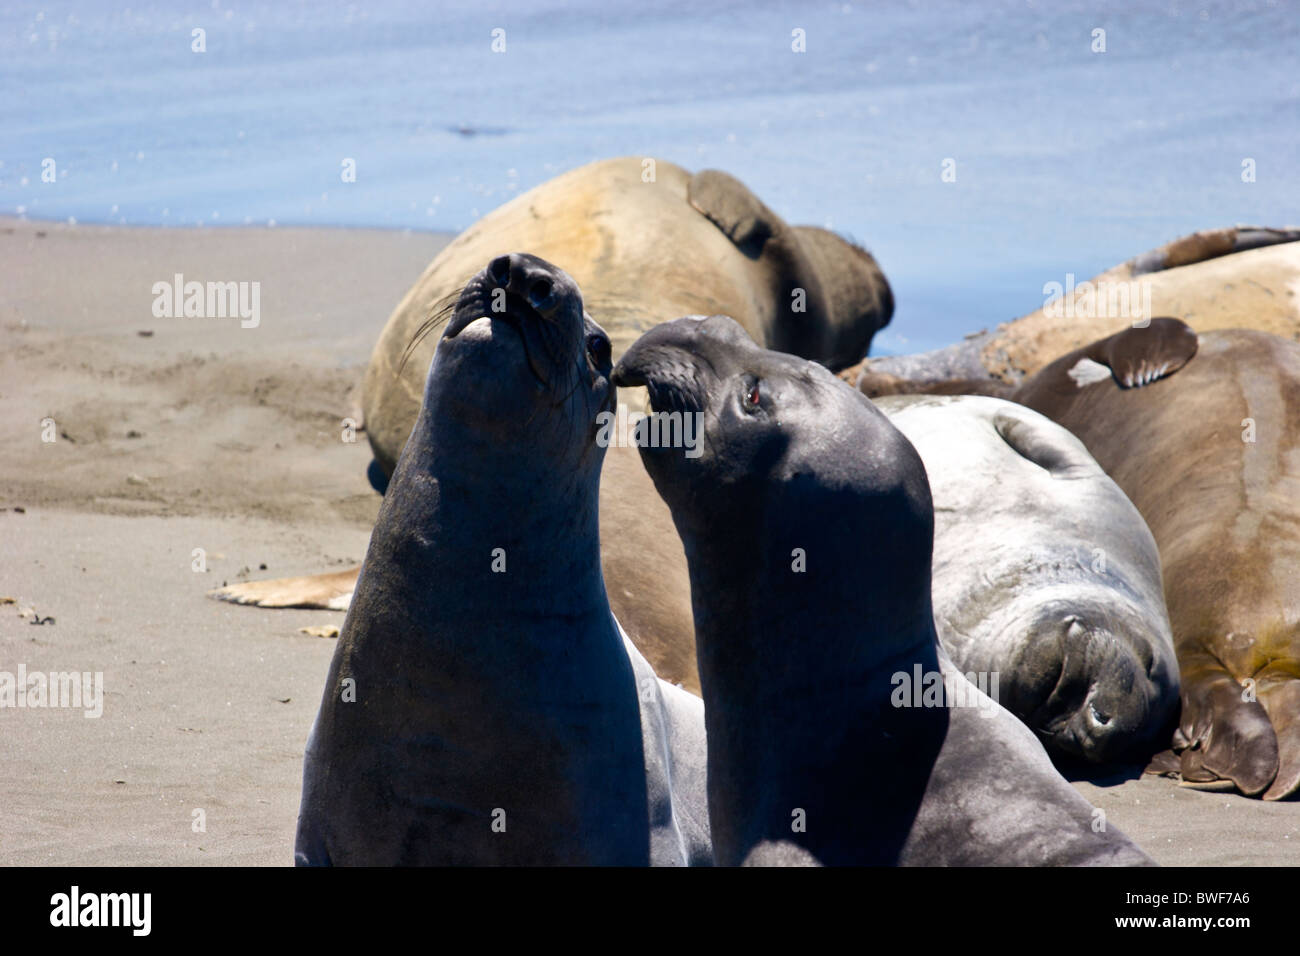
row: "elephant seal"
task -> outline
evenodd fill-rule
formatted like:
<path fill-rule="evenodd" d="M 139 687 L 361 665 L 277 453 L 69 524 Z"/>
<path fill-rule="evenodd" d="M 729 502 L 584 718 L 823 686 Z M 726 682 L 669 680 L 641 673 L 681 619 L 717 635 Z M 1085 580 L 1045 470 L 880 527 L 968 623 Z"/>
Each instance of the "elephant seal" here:
<path fill-rule="evenodd" d="M 715 859 L 720 864 L 817 861 L 824 864 L 1149 864 L 1149 857 L 1113 828 L 1058 774 L 1032 731 L 963 678 L 938 644 L 931 606 L 932 508 L 924 465 L 909 443 L 869 401 L 817 364 L 757 347 L 734 320 L 716 316 L 671 321 L 646 333 L 618 362 L 613 380 L 621 386 L 646 385 L 655 413 L 699 416 L 704 439 L 697 457 L 669 447 L 639 449 L 657 488 L 670 507 L 688 558 L 707 734 L 709 808 Z"/>
<path fill-rule="evenodd" d="M 1181 672 L 1182 716 L 1174 741 L 1178 771 L 1189 784 L 1231 780 L 1243 793 L 1276 800 L 1300 790 L 1300 344 L 1254 329 L 1195 332 L 1178 319 L 1157 319 L 1147 328 L 1129 329 L 1058 358 L 1016 390 L 1015 399 L 1071 429 L 1143 514 L 1160 550 L 1165 592 Z"/>
<path fill-rule="evenodd" d="M 679 864 L 710 861 L 705 802 L 702 704 L 696 697 L 657 679 L 610 613 L 599 565 L 597 498 L 603 450 L 596 441 L 596 417 L 614 403 L 608 338 L 585 314 L 577 287 L 565 273 L 530 255 L 498 256 L 466 286 L 444 331 L 428 374 L 423 406 L 384 501 L 335 654 L 306 754 L 295 857 L 301 864 Z"/>
<path fill-rule="evenodd" d="M 1300 341 L 1300 228 L 1239 227 L 1196 232 L 1141 255 L 1075 286 L 1072 279 L 1043 286 L 1043 295 L 1063 294 L 1032 313 L 942 349 L 913 355 L 869 358 L 843 372 L 850 384 L 859 384 L 869 397 L 917 391 L 1003 395 L 1059 356 L 1153 316 L 1181 316 L 1196 332 L 1245 326 Z"/>
<path fill-rule="evenodd" d="M 393 312 L 378 341 L 364 379 L 364 424 L 375 458 L 384 473 L 390 473 L 416 418 L 434 339 L 429 334 L 472 273 L 494 257 L 521 248 L 559 266 L 578 281 L 588 309 L 608 332 L 615 358 L 646 328 L 686 313 L 724 311 L 736 317 L 757 341 L 838 367 L 858 360 L 894 311 L 890 288 L 871 254 L 825 230 L 787 225 L 734 177 L 712 169 L 693 174 L 668 162 L 628 157 L 593 163 L 550 180 L 488 214 L 453 241 L 435 259 Z M 602 564 L 614 613 L 663 678 L 698 691 L 685 560 L 668 515 L 633 449 L 619 445 L 608 450 L 601 487 Z M 356 570 L 304 578 L 241 583 L 213 592 L 219 598 L 258 606 L 347 608 Z"/>
<path fill-rule="evenodd" d="M 932 595 L 936 628 L 944 649 L 959 669 L 997 683 L 982 687 L 1036 732 L 1050 753 L 1097 764 L 1143 761 L 1167 747 L 1179 711 L 1178 669 L 1164 600 L 1157 546 L 1138 511 L 1074 436 L 1044 416 L 1011 402 L 983 396 L 892 396 L 875 402 L 918 452 L 927 471 L 935 513 Z"/>
<path fill-rule="evenodd" d="M 461 234 L 439 254 L 393 312 L 380 335 L 365 375 L 363 409 L 367 434 L 377 461 L 390 473 L 417 412 L 431 343 L 421 335 L 443 298 L 459 292 L 469 275 L 495 256 L 522 248 L 553 263 L 576 279 L 589 311 L 609 333 L 615 359 L 646 329 L 682 314 L 724 311 L 740 322 L 755 341 L 839 368 L 865 356 L 874 333 L 890 321 L 893 295 L 871 255 L 826 230 L 789 227 L 739 180 L 719 170 L 694 173 L 662 160 L 624 157 L 589 164 L 552 179 L 496 209 Z"/>

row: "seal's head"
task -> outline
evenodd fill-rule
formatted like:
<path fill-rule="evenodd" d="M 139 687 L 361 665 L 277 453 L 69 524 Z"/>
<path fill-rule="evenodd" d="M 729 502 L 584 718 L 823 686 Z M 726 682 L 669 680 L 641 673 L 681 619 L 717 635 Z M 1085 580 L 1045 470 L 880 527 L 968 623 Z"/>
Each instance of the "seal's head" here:
<path fill-rule="evenodd" d="M 1078 589 L 1043 587 L 1036 607 L 1025 608 L 1007 624 L 1008 632 L 1018 635 L 1023 646 L 1010 667 L 1013 678 L 1004 690 L 1003 703 L 1039 733 L 1050 750 L 1091 763 L 1106 764 L 1145 760 L 1167 741 L 1177 712 L 1178 676 L 1171 649 L 1167 649 L 1144 607 L 1121 596 Z"/>
<path fill-rule="evenodd" d="M 813 266 L 828 307 L 827 339 L 821 361 L 833 370 L 858 362 L 868 352 L 874 335 L 890 323 L 894 309 L 892 290 L 876 259 L 866 249 L 828 230 L 816 227 L 796 226 L 793 231 Z"/>
<path fill-rule="evenodd" d="M 925 471 L 913 447 L 868 400 L 816 363 L 758 347 L 732 318 L 719 315 L 676 319 L 649 330 L 624 355 L 613 373 L 617 385 L 646 385 L 653 413 L 696 415 L 701 441 L 696 449 L 641 447 L 641 455 L 683 538 L 691 569 L 693 594 L 704 588 L 726 590 L 696 605 L 697 639 L 703 613 L 740 614 L 755 621 L 792 621 L 815 603 L 822 608 L 854 608 L 862 595 L 861 574 L 874 575 L 883 600 L 877 614 L 881 632 L 916 638 L 919 631 L 933 634 L 929 592 L 933 515 Z M 701 646 L 701 678 L 706 681 L 709 649 Z"/>
<path fill-rule="evenodd" d="M 434 448 L 455 442 L 497 458 L 547 460 L 559 468 L 598 469 L 602 450 L 595 445 L 597 415 L 613 407 L 610 342 L 603 330 L 584 312 L 582 296 L 574 280 L 563 271 L 535 256 L 518 253 L 495 258 L 466 284 L 453 307 L 431 365 L 424 396 L 425 416 L 416 429 L 427 428 Z"/>

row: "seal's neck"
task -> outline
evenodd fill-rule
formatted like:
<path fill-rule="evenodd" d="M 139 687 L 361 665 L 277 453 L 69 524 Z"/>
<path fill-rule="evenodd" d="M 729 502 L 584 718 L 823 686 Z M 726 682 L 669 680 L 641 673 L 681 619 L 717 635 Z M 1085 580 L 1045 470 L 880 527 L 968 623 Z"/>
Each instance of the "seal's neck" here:
<path fill-rule="evenodd" d="M 327 689 L 325 704 L 378 753 L 374 765 L 401 772 L 374 784 L 415 819 L 399 836 L 402 860 L 431 842 L 436 848 L 428 859 L 447 861 L 615 863 L 645 865 L 649 846 L 646 776 L 635 675 L 606 600 L 599 564 L 597 521 L 599 456 L 563 459 L 564 441 L 477 439 L 469 427 L 430 430 L 426 407 L 402 453 L 379 516 L 336 656 L 332 682 L 345 675 L 358 690 L 353 704 Z M 495 832 L 498 813 L 508 813 L 510 838 Z M 530 458 L 523 445 L 541 449 Z"/>
<path fill-rule="evenodd" d="M 794 570 L 790 548 L 772 546 L 758 566 L 744 567 L 720 534 L 688 543 L 700 673 L 706 711 L 710 816 L 718 863 L 737 864 L 761 840 L 795 840 L 826 862 L 893 862 L 905 838 L 946 727 L 947 711 L 900 711 L 891 704 L 894 674 L 938 673 L 940 656 L 931 609 L 928 574 L 899 575 L 866 559 L 833 562 L 810 548 L 804 571 Z M 807 826 L 798 831 L 801 810 Z M 836 858 L 841 851 L 860 855 Z"/>
<path fill-rule="evenodd" d="M 598 518 L 599 459 L 565 463 L 526 449 L 503 448 L 501 442 L 455 426 L 431 427 L 427 408 L 413 430 L 390 485 L 384 506 L 402 510 L 402 521 L 378 521 L 388 535 L 392 561 L 413 588 L 435 592 L 437 616 L 455 618 L 467 612 L 476 619 L 526 618 L 532 621 L 553 617 L 576 621 L 593 617 L 607 629 L 608 606 L 599 561 Z"/>
<path fill-rule="evenodd" d="M 931 662 L 938 647 L 931 604 L 929 568 L 898 562 L 889 548 L 873 558 L 865 547 L 843 548 L 832 542 L 817 542 L 796 522 L 783 529 L 756 521 L 749 541 L 743 528 L 692 529 L 679 526 L 688 553 L 701 677 L 753 698 L 831 701 L 838 690 L 847 708 L 860 706 L 860 698 L 852 689 L 875 685 L 883 668 Z M 762 680 L 736 681 L 750 662 Z M 888 677 L 880 681 L 887 695 Z"/>

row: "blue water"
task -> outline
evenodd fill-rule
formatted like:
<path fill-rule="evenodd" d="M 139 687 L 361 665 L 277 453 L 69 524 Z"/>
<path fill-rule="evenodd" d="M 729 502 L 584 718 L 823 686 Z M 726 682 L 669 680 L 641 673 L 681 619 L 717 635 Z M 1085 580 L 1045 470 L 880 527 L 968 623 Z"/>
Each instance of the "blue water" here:
<path fill-rule="evenodd" d="M 1300 223 L 1300 6 L 1292 2 L 965 2 L 887 3 L 529 2 L 232 3 L 119 5 L 84 1 L 9 5 L 0 14 L 0 212 L 44 219 L 185 226 L 277 223 L 457 230 L 524 189 L 591 159 L 623 154 L 660 156 L 692 168 L 719 167 L 738 175 L 789 221 L 825 225 L 855 237 L 875 251 L 894 287 L 899 309 L 876 350 L 899 352 L 938 346 L 1041 305 L 1043 283 L 1091 274 L 1189 231 L 1242 222 L 1273 225 Z M 55 159 L 57 182 L 42 183 L 42 159 Z M 356 160 L 356 183 L 341 182 L 343 159 Z M 191 52 L 194 28 L 205 29 L 206 53 Z M 793 29 L 805 30 L 806 53 L 791 52 Z M 1094 28 L 1106 30 L 1106 53 L 1092 52 Z M 505 29 L 505 53 L 492 53 L 492 30 Z M 942 163 L 956 161 L 956 182 L 941 182 Z M 1256 182 L 1241 181 L 1246 158 L 1255 160 Z"/>

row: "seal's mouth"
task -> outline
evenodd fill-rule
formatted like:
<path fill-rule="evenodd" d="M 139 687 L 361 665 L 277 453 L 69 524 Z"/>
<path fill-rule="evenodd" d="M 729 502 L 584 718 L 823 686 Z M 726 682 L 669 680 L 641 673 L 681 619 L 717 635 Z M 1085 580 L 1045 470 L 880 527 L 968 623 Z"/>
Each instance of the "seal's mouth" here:
<path fill-rule="evenodd" d="M 1143 750 L 1163 727 L 1163 720 L 1176 697 L 1153 677 L 1157 666 L 1154 656 L 1143 657 L 1144 643 L 1125 640 L 1122 628 L 1117 631 L 1097 621 L 1087 622 L 1071 614 L 1060 621 L 1062 632 L 1028 643 L 1031 660 L 1022 662 L 1015 669 L 1036 668 L 1049 675 L 1055 670 L 1054 684 L 1014 695 L 1009 704 L 1051 749 L 1090 763 L 1104 765 L 1122 763 Z"/>
<path fill-rule="evenodd" d="M 463 297 L 444 333 L 443 340 L 454 340 L 468 327 L 481 319 L 487 320 L 493 327 L 506 326 L 513 330 L 521 343 L 527 364 L 534 378 L 542 385 L 549 385 L 549 377 L 543 373 L 537 355 L 540 343 L 530 342 L 528 325 L 539 325 L 548 321 L 538 313 L 524 305 L 521 309 L 518 303 L 510 303 L 506 311 L 494 312 L 488 306 L 480 287 L 476 295 L 468 301 Z"/>
<path fill-rule="evenodd" d="M 567 367 L 566 359 L 583 341 L 583 313 L 580 292 L 564 273 L 537 257 L 519 253 L 498 257 L 466 284 L 453 306 L 442 337 L 444 342 L 454 341 L 479 320 L 486 320 L 492 330 L 507 325 L 519 338 L 529 370 L 538 383 L 549 388 L 556 369 Z M 490 335 L 475 336 L 476 341 L 491 342 L 497 337 Z M 427 332 L 428 322 L 419 334 Z"/>
<path fill-rule="evenodd" d="M 670 412 L 695 413 L 704 411 L 696 368 L 677 362 L 639 367 L 633 371 L 623 370 L 622 362 L 613 374 L 613 383 L 620 387 L 645 387 L 648 393 L 651 410 L 656 413 Z"/>
<path fill-rule="evenodd" d="M 648 332 L 629 348 L 613 371 L 612 380 L 619 387 L 645 387 L 649 395 L 651 409 L 656 413 L 666 412 L 697 413 L 704 411 L 709 393 L 706 379 L 715 373 L 700 339 L 703 334 L 703 317 L 687 317 L 662 324 Z"/>

